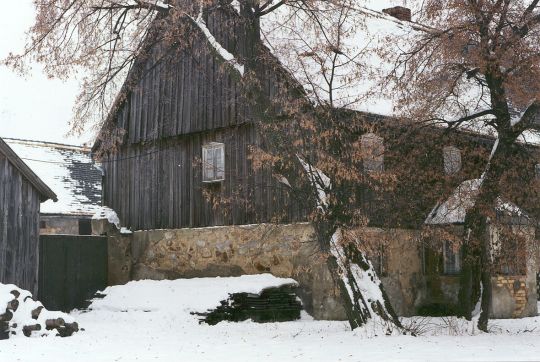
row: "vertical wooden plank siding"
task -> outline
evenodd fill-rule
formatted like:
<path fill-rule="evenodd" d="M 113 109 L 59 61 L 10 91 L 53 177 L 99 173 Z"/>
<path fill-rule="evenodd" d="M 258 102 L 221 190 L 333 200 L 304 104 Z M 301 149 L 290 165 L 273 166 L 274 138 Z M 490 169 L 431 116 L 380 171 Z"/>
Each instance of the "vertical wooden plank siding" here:
<path fill-rule="evenodd" d="M 29 290 L 35 293 L 37 289 L 38 261 L 39 219 L 40 197 L 38 192 L 11 164 L 6 157 L 0 154 L 0 282 L 5 283 L 15 284 L 22 288 Z"/>
<path fill-rule="evenodd" d="M 272 221 L 275 212 L 282 208 L 289 217 L 285 221 L 295 221 L 303 219 L 298 207 L 289 204 L 287 194 L 269 171 L 254 173 L 250 163 L 248 149 L 250 145 L 260 145 L 260 140 L 257 134 L 250 105 L 246 101 L 237 71 L 225 65 L 209 46 L 207 39 L 194 27 L 191 37 L 192 47 L 166 50 L 162 45 L 155 45 L 149 53 L 142 76 L 127 96 L 123 105 L 117 112 L 115 125 L 125 131 L 122 145 L 105 159 L 105 203 L 117 212 L 125 225 L 135 230 L 145 229 L 197 227 L 232 224 L 243 224 Z M 253 38 L 245 35 L 244 27 L 235 15 L 219 10 L 205 14 L 207 25 L 220 43 L 231 52 L 241 57 L 250 49 L 246 42 Z M 207 142 L 223 142 L 226 146 L 226 180 L 219 184 L 202 184 L 200 163 L 202 146 Z M 266 78 L 262 88 L 269 98 L 276 94 L 279 87 L 279 78 L 274 72 L 263 70 Z M 215 208 L 205 195 L 215 200 L 220 207 Z"/>
<path fill-rule="evenodd" d="M 250 164 L 248 146 L 257 142 L 254 125 L 246 125 L 235 128 L 229 128 L 181 136 L 150 145 L 135 144 L 124 147 L 104 161 L 107 182 L 106 203 L 116 211 L 126 225 L 135 230 L 165 228 L 199 227 L 232 224 L 247 224 L 271 221 L 275 205 L 285 208 L 290 217 L 287 221 L 298 221 L 302 219 L 302 214 L 294 205 L 290 205 L 287 195 L 280 183 L 275 180 L 269 172 L 253 172 Z M 202 146 L 208 142 L 224 142 L 226 151 L 225 181 L 214 184 L 203 184 L 200 161 Z M 218 209 L 213 207 L 207 196 L 220 200 Z"/>

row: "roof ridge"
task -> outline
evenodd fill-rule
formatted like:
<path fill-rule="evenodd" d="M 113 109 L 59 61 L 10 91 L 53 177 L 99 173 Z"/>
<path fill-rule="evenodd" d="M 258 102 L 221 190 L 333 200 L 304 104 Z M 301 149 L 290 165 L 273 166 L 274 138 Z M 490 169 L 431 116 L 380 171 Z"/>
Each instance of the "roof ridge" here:
<path fill-rule="evenodd" d="M 63 149 L 69 149 L 74 150 L 91 153 L 91 148 L 87 146 L 83 146 L 68 144 L 54 142 L 34 140 L 22 139 L 17 138 L 1 137 L 4 141 L 22 144 L 32 144 L 38 146 L 45 146 Z"/>

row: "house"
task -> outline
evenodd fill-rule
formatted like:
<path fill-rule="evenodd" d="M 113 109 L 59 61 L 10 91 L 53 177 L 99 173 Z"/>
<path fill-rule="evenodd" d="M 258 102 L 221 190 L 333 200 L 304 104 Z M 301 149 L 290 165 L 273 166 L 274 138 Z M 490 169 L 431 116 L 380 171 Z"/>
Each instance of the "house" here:
<path fill-rule="evenodd" d="M 57 196 L 21 159 L 4 141 L 0 138 L 0 283 L 12 284 L 35 293 L 37 288 L 39 241 L 39 222 L 40 204 L 49 200 L 53 202 L 57 201 Z"/>
<path fill-rule="evenodd" d="M 326 266 L 317 254 L 311 226 L 306 223 L 306 211 L 288 196 L 286 185 L 269 172 L 253 170 L 249 155 L 251 146 L 261 146 L 263 141 L 254 124 L 263 116 L 246 99 L 247 89 L 242 86 L 243 66 L 237 59 L 245 59 L 256 47 L 265 60 L 252 65 L 260 74 L 262 89 L 258 99 L 267 107 L 287 83 L 292 88 L 302 85 L 308 96 L 324 97 L 323 80 L 306 77 L 302 69 L 313 69 L 287 60 L 301 57 L 286 57 L 287 48 L 277 43 L 286 38 L 289 45 L 295 42 L 294 34 L 284 37 L 277 32 L 267 31 L 263 46 L 258 33 L 254 35 L 240 18 L 233 5 L 203 10 L 197 19 L 186 20 L 192 43 L 189 47 L 170 53 L 148 40 L 145 55 L 136 61 L 92 149 L 104 159 L 103 203 L 118 213 L 123 225 L 136 232 L 110 244 L 110 280 L 120 283 L 135 279 L 222 276 L 269 272 L 279 276 L 295 277 L 301 284 L 300 295 L 306 308 L 317 318 L 345 318 L 338 293 Z M 373 224 L 361 231 L 366 239 L 386 242 L 386 252 L 374 255 L 391 301 L 401 315 L 415 314 L 421 307 L 449 299 L 440 291 L 460 281 L 454 274 L 435 286 L 424 266 L 424 235 L 420 229 L 437 200 L 422 197 L 422 183 L 412 179 L 402 188 L 402 194 L 419 195 L 417 204 L 393 198 L 391 207 L 400 207 L 405 211 L 393 222 L 394 228 L 376 222 L 383 219 L 385 203 L 367 194 L 364 201 L 374 214 Z M 474 164 L 475 155 L 461 154 L 458 142 L 471 143 L 488 153 L 495 140 L 474 134 L 465 140 L 443 145 L 424 167 L 437 169 L 451 180 L 448 189 L 462 177 L 461 164 Z M 381 96 L 372 104 L 363 101 L 360 107 L 352 109 L 354 117 L 362 117 L 371 122 L 390 120 L 393 100 Z M 335 106 L 351 104 L 353 99 L 360 99 L 367 86 L 348 84 L 345 74 L 337 80 Z M 407 29 L 410 25 L 388 15 L 366 9 L 363 14 L 380 29 Z M 388 167 L 402 159 L 378 157 L 365 162 L 365 166 L 376 170 Z M 528 300 L 529 309 L 516 313 L 511 294 L 508 317 L 529 315 L 536 310 L 536 301 Z M 384 135 L 371 135 L 363 141 L 368 145 L 390 149 L 392 145 L 384 145 Z M 536 290 L 534 285 L 526 285 L 527 292 Z M 228 204 L 232 199 L 246 202 Z M 449 254 L 439 253 L 443 259 Z M 263 29 L 271 24 L 260 24 Z"/>
<path fill-rule="evenodd" d="M 40 234 L 49 234 L 92 235 L 92 216 L 101 209 L 101 191 L 102 173 L 100 167 L 92 159 L 89 148 L 55 143 L 5 138 L 5 141 L 13 150 L 30 168 L 36 174 L 49 185 L 58 196 L 58 202 L 47 201 L 41 206 L 40 219 Z"/>

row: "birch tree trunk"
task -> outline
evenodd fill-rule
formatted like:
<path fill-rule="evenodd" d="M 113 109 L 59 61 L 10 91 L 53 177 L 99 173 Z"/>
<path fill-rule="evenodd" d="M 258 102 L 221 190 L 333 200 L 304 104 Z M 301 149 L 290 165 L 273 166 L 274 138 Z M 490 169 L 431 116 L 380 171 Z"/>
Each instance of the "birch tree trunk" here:
<path fill-rule="evenodd" d="M 324 227 L 319 223 L 316 228 L 322 248 L 328 248 L 329 256 L 327 260 L 327 264 L 334 280 L 339 288 L 350 326 L 353 330 L 361 328 L 370 336 L 381 335 L 394 335 L 406 333 L 389 301 L 388 297 L 373 265 L 364 254 L 358 248 L 355 240 L 349 240 L 341 228 Z"/>
<path fill-rule="evenodd" d="M 488 227 L 488 216 L 495 211 L 500 193 L 499 182 L 505 170 L 505 160 L 510 160 L 509 154 L 513 140 L 507 141 L 501 140 L 494 150 L 484 173 L 482 179 L 475 204 L 467 213 L 465 221 L 465 234 L 466 232 L 464 266 L 462 273 L 459 296 L 459 302 L 461 306 L 461 315 L 468 320 L 472 320 L 472 311 L 480 296 L 481 312 L 478 323 L 478 328 L 484 332 L 488 332 L 488 324 L 491 307 L 492 286 L 491 281 L 492 268 L 491 253 L 491 242 Z"/>

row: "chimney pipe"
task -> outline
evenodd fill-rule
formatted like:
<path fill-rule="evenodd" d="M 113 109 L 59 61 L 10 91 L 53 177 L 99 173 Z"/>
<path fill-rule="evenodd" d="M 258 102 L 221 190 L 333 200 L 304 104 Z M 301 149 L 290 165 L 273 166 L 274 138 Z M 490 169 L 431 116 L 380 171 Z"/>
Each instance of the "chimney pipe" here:
<path fill-rule="evenodd" d="M 404 7 L 400 6 L 396 6 L 394 7 L 381 10 L 384 11 L 382 12 L 403 21 L 411 22 L 412 20 L 412 14 L 411 9 Z"/>

